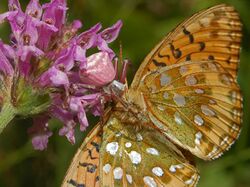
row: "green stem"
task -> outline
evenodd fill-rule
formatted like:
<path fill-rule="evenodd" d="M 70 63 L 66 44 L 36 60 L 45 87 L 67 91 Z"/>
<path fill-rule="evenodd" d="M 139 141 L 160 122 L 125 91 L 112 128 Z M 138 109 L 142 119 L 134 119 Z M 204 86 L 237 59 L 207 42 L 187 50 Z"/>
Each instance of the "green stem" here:
<path fill-rule="evenodd" d="M 0 133 L 2 133 L 3 129 L 8 125 L 15 116 L 16 114 L 16 110 L 14 106 L 9 102 L 5 102 L 3 106 L 0 113 Z"/>

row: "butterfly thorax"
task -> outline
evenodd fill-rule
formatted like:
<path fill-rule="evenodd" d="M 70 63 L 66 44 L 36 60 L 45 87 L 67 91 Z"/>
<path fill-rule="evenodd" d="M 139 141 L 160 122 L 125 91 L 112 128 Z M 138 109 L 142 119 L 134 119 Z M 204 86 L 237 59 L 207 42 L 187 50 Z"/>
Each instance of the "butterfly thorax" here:
<path fill-rule="evenodd" d="M 111 95 L 112 99 L 115 103 L 115 105 L 114 110 L 117 117 L 122 120 L 123 123 L 128 124 L 136 125 L 138 127 L 142 126 L 140 125 L 145 125 L 149 123 L 149 119 L 148 117 L 146 108 L 142 93 L 138 90 L 132 89 L 128 89 L 128 86 L 116 80 L 113 80 L 109 85 L 104 88 L 104 92 L 105 92 L 110 95 Z"/>
<path fill-rule="evenodd" d="M 135 126 L 135 129 L 140 129 L 141 126 L 146 126 L 150 124 L 150 121 L 147 112 L 145 104 L 142 93 L 138 91 L 133 89 L 128 89 L 130 90 L 126 90 L 114 109 L 115 111 L 115 115 L 125 124 L 129 124 Z"/>

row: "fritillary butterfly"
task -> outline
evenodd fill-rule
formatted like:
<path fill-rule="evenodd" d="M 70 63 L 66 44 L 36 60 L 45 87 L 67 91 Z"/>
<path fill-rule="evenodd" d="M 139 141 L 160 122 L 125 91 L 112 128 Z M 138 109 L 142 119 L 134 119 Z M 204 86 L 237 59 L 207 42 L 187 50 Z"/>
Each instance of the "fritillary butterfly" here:
<path fill-rule="evenodd" d="M 219 157 L 232 145 L 239 135 L 241 127 L 242 113 L 242 99 L 239 87 L 236 82 L 237 68 L 238 67 L 242 25 L 238 14 L 233 7 L 222 4 L 197 13 L 182 23 L 162 40 L 149 54 L 145 59 L 137 72 L 130 88 L 124 90 L 121 98 L 114 108 L 107 109 L 104 118 L 104 125 L 97 124 L 95 128 L 90 133 L 76 154 L 73 160 L 62 185 L 67 187 L 128 186 L 147 186 L 151 187 L 162 186 L 172 186 L 176 187 L 187 186 L 196 186 L 199 176 L 198 172 L 187 153 L 188 152 L 204 160 L 211 160 Z M 116 81 L 110 85 L 122 89 Z"/>

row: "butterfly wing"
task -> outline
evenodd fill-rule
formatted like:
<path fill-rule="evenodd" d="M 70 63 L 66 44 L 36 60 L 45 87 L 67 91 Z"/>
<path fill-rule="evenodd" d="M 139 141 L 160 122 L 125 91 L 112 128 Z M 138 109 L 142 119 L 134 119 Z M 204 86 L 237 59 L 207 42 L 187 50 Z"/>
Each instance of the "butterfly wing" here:
<path fill-rule="evenodd" d="M 238 14 L 232 6 L 221 4 L 202 11 L 194 15 L 182 23 L 165 37 L 148 55 L 144 60 L 136 74 L 135 78 L 131 84 L 131 88 L 136 88 L 138 87 L 143 76 L 149 72 L 157 70 L 168 65 L 192 60 L 192 61 L 209 60 L 207 59 L 215 60 L 235 78 L 237 71 L 239 59 L 240 44 L 242 36 L 241 31 L 243 27 Z"/>
<path fill-rule="evenodd" d="M 163 186 L 175 187 L 188 186 L 195 186 L 199 177 L 196 168 L 187 161 L 180 151 L 168 140 L 159 132 L 154 129 L 149 129 L 142 127 L 139 131 L 131 124 L 123 124 L 120 119 L 112 115 L 104 127 L 103 140 L 100 153 L 100 176 L 101 186 L 117 187 L 120 186 L 130 186 L 139 187 L 146 186 L 150 187 Z"/>
<path fill-rule="evenodd" d="M 207 160 L 213 159 L 219 157 L 224 151 L 228 149 L 237 138 L 240 132 L 242 116 L 242 100 L 239 88 L 234 77 L 229 73 L 218 63 L 214 61 L 198 61 L 200 62 L 187 61 L 165 67 L 156 72 L 147 73 L 141 81 L 145 86 L 140 88 L 143 94 L 144 99 L 150 118 L 156 126 L 172 140 L 183 148 L 187 149 L 200 158 Z"/>
<path fill-rule="evenodd" d="M 242 26 L 238 14 L 233 7 L 222 4 L 210 8 L 194 15 L 182 23 L 162 40 L 151 52 L 146 58 L 140 67 L 131 86 L 131 90 L 136 90 L 142 93 L 151 119 L 155 125 L 165 133 L 169 138 L 182 147 L 189 150 L 195 155 L 201 158 L 208 160 L 219 157 L 223 152 L 229 148 L 238 136 L 241 128 L 240 125 L 242 117 L 242 98 L 236 80 L 237 69 L 238 65 L 240 44 L 242 35 L 241 32 Z"/>
<path fill-rule="evenodd" d="M 78 150 L 74 157 L 68 170 L 66 174 L 65 178 L 63 182 L 62 187 L 95 187 L 99 187 L 99 150 L 101 143 L 102 133 L 102 129 L 100 125 L 98 124 L 88 135 L 81 146 Z"/>

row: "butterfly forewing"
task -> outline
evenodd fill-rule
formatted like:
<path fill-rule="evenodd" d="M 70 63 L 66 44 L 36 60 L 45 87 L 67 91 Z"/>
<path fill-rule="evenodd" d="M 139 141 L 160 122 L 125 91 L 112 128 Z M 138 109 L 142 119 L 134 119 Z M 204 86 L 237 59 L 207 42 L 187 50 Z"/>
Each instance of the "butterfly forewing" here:
<path fill-rule="evenodd" d="M 150 71 L 155 71 L 169 65 L 186 61 L 191 61 L 211 60 L 215 60 L 231 74 L 234 78 L 236 77 L 239 58 L 240 44 L 242 35 L 241 33 L 242 25 L 238 14 L 233 7 L 222 4 L 210 8 L 194 15 L 182 23 L 165 37 L 149 54 L 145 59 L 136 74 L 135 78 L 132 83 L 131 88 L 136 88 L 138 87 L 143 76 Z"/>
<path fill-rule="evenodd" d="M 135 130 L 136 128 L 131 124 L 123 124 L 120 120 L 113 115 L 105 126 L 104 129 L 103 140 L 100 157 L 100 176 L 101 186 L 134 186 L 138 187 L 145 186 L 153 187 L 160 186 L 179 186 L 177 187 L 186 186 L 195 186 L 198 180 L 198 174 L 196 168 L 188 162 L 177 148 L 168 140 L 157 131 L 153 129 L 148 129 L 143 127 L 139 130 Z"/>
<path fill-rule="evenodd" d="M 101 143 L 102 131 L 102 129 L 99 124 L 88 134 L 88 136 L 87 137 L 75 155 L 67 172 L 65 178 L 63 182 L 62 187 L 99 187 L 99 151 Z"/>
<path fill-rule="evenodd" d="M 198 157 L 205 159 L 214 159 L 221 155 L 224 151 L 228 149 L 238 136 L 241 128 L 242 108 L 242 101 L 240 91 L 235 79 L 218 63 L 214 61 L 198 61 L 200 62 L 187 61 L 162 68 L 156 72 L 148 73 L 142 80 L 145 86 L 143 92 L 144 97 L 150 117 L 154 124 L 164 132 L 169 138 L 182 147 L 189 150 Z"/>

